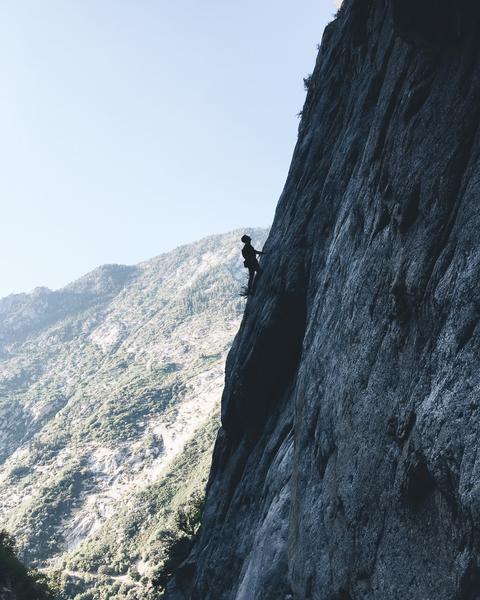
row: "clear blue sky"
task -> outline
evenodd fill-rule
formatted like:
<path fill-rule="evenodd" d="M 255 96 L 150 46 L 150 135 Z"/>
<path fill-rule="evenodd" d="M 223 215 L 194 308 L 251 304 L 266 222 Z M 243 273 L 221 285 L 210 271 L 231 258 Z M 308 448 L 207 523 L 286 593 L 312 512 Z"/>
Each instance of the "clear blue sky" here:
<path fill-rule="evenodd" d="M 55 290 L 102 263 L 137 263 L 186 242 L 239 227 L 270 225 L 287 173 L 297 134 L 298 114 L 305 98 L 302 78 L 312 71 L 323 30 L 335 11 L 334 0 L 176 0 L 0 0 L 0 145 L 2 214 L 0 244 L 0 296 L 45 285 Z"/>

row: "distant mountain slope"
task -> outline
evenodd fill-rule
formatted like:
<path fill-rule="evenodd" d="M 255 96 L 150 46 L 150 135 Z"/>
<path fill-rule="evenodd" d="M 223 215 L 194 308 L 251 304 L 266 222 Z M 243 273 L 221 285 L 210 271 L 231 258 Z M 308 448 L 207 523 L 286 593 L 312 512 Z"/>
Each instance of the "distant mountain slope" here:
<path fill-rule="evenodd" d="M 245 276 L 240 257 L 239 231 L 210 237 L 133 267 L 110 265 L 101 267 L 58 292 L 39 287 L 31 294 L 12 295 L 0 301 L 0 522 L 15 533 L 24 560 L 33 565 L 58 564 L 68 551 L 72 562 L 85 568 L 87 555 L 94 570 L 99 568 L 103 535 L 110 540 L 112 532 L 126 524 L 143 493 L 155 498 L 157 486 L 165 474 L 174 479 L 176 460 L 187 443 L 200 435 L 198 446 L 209 456 L 213 435 L 212 417 L 217 409 L 223 385 L 225 356 L 237 331 L 244 304 L 238 293 Z M 103 566 L 120 574 L 130 568 L 125 553 L 136 554 L 130 541 L 117 548 L 123 558 L 109 556 L 116 564 Z M 261 246 L 267 232 L 253 229 L 252 237 Z M 208 468 L 207 463 L 194 472 L 199 485 Z M 192 467 L 205 460 L 193 450 L 190 455 Z M 132 541 L 141 534 L 139 527 L 125 536 Z M 176 485 L 168 499 L 173 500 L 182 486 Z M 145 557 L 134 558 L 144 566 Z M 190 465 L 182 465 L 184 475 Z"/>
<path fill-rule="evenodd" d="M 17 558 L 15 552 L 15 543 L 13 538 L 4 531 L 0 531 L 0 600 L 53 600 L 53 594 L 49 588 L 48 583 L 45 577 L 39 573 L 34 571 L 28 571 L 24 565 Z"/>

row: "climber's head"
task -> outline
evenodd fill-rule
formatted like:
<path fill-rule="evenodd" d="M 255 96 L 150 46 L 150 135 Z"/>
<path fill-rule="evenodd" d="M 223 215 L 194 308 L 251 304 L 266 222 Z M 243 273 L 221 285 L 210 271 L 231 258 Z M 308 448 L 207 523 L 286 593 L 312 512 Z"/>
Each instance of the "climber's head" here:
<path fill-rule="evenodd" d="M 241 239 L 242 243 L 246 244 L 251 242 L 251 238 L 247 235 L 243 235 Z"/>

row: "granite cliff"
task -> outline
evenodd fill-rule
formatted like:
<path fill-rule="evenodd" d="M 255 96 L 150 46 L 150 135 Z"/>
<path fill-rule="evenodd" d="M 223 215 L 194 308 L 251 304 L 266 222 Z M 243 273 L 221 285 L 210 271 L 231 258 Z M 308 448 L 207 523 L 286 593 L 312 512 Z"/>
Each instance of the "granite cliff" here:
<path fill-rule="evenodd" d="M 478 190 L 480 175 L 480 111 L 479 8 L 472 1 L 416 0 L 346 0 L 334 21 L 326 28 L 308 90 L 290 171 L 265 248 L 264 271 L 255 296 L 249 300 L 238 335 L 228 357 L 222 407 L 222 427 L 216 441 L 201 532 L 192 553 L 168 588 L 166 598 L 208 600 L 480 599 L 480 465 L 478 457 L 480 422 L 480 267 Z"/>

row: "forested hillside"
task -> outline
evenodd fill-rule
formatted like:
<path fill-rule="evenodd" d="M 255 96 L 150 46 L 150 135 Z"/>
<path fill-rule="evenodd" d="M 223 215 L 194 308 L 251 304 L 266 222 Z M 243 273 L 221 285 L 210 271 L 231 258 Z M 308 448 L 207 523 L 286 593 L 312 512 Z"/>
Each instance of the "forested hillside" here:
<path fill-rule="evenodd" d="M 240 231 L 204 239 L 133 267 L 113 265 L 101 267 L 61 290 L 36 289 L 33 293 L 10 296 L 0 301 L 0 524 L 15 535 L 21 556 L 27 564 L 58 571 L 61 585 L 70 599 L 93 586 L 105 593 L 141 597 L 150 578 L 162 562 L 163 543 L 177 509 L 205 484 L 211 457 L 211 449 L 218 424 L 218 407 L 224 380 L 224 360 L 239 325 L 245 302 L 239 293 L 246 279 L 241 257 Z M 264 230 L 252 230 L 252 238 L 261 246 L 265 236 Z"/>

